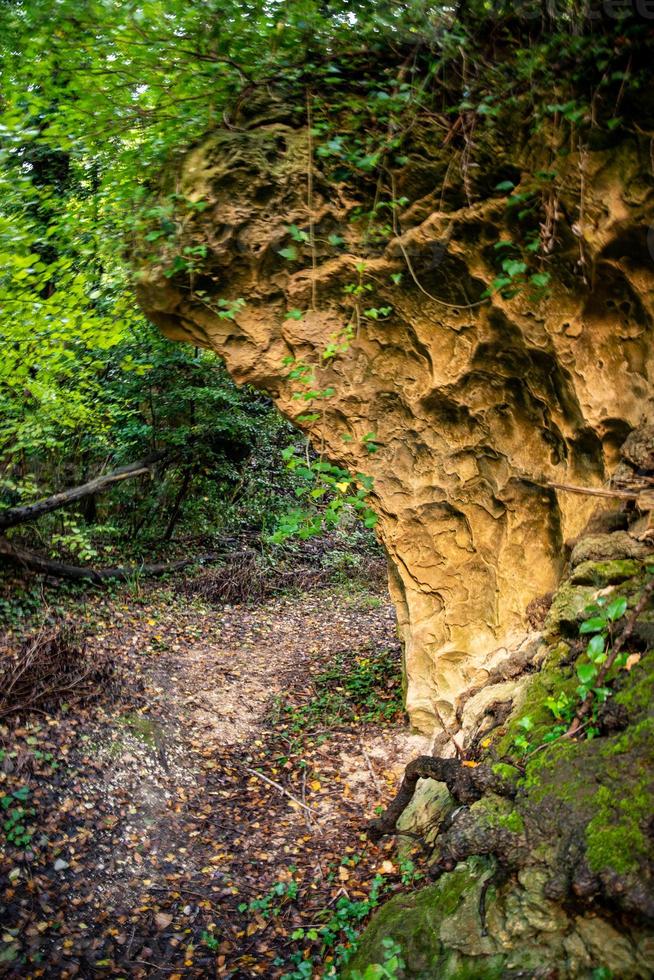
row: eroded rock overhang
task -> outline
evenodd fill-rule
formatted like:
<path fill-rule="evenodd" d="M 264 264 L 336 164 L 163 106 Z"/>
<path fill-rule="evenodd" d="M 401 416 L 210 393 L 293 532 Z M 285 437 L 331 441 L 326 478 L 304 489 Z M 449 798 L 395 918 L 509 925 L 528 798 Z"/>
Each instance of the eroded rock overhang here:
<path fill-rule="evenodd" d="M 546 292 L 483 296 L 497 275 L 497 241 L 511 238 L 513 217 L 497 179 L 510 171 L 518 193 L 540 167 L 551 166 L 552 150 L 542 138 L 517 147 L 508 133 L 485 159 L 485 171 L 471 182 L 454 150 L 437 145 L 437 134 L 421 131 L 421 145 L 387 184 L 393 199 L 407 198 L 385 240 L 372 248 L 355 216 L 363 201 L 358 189 L 328 180 L 312 157 L 307 126 L 297 111 L 280 105 L 262 115 L 234 120 L 235 128 L 214 133 L 182 159 L 161 195 L 176 191 L 176 234 L 140 258 L 139 300 L 147 314 L 170 337 L 216 349 L 237 381 L 264 389 L 333 461 L 375 478 L 371 502 L 379 516 L 378 533 L 389 555 L 390 583 L 406 651 L 407 705 L 413 724 L 422 731 L 454 731 L 456 698 L 479 683 L 525 637 L 527 604 L 555 588 L 566 559 L 566 543 L 580 532 L 597 501 L 553 488 L 552 483 L 603 486 L 617 461 L 617 449 L 633 426 L 653 415 L 654 260 L 647 243 L 654 212 L 654 192 L 647 141 L 632 137 L 606 151 L 577 150 L 557 159 L 556 180 L 542 200 L 556 247 L 543 263 L 550 277 Z M 314 421 L 299 421 L 308 412 L 288 363 L 313 367 L 319 389 L 333 388 Z M 368 284 L 347 349 L 329 360 L 322 356 L 353 318 L 352 284 Z M 178 274 L 170 274 L 175 254 L 203 256 Z M 290 225 L 311 238 L 288 253 Z M 365 315 L 364 306 L 392 310 L 378 319 Z M 364 437 L 373 431 L 379 450 L 370 455 Z M 241 298 L 246 302 L 232 317 L 224 313 Z"/>

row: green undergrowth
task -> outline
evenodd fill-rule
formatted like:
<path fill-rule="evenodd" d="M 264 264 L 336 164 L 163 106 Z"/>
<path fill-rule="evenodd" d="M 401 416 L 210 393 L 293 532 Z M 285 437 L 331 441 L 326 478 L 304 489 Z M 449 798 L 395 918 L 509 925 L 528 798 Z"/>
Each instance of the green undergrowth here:
<path fill-rule="evenodd" d="M 541 669 L 529 678 L 520 709 L 485 744 L 480 761 L 490 763 L 495 773 L 516 784 L 515 800 L 488 794 L 470 807 L 482 848 L 488 831 L 503 830 L 515 835 L 510 849 L 520 868 L 507 879 L 494 879 L 494 858 L 470 858 L 430 886 L 392 899 L 375 915 L 344 975 L 345 980 L 358 980 L 358 972 L 369 968 L 371 977 L 384 976 L 382 938 L 393 940 L 406 967 L 401 976 L 455 980 L 498 978 L 550 965 L 591 980 L 631 975 L 632 961 L 616 947 L 606 947 L 606 957 L 586 951 L 577 954 L 569 943 L 572 932 L 610 938 L 612 915 L 600 901 L 589 917 L 581 909 L 573 922 L 566 907 L 546 898 L 545 886 L 562 870 L 572 875 L 582 859 L 601 880 L 623 879 L 625 889 L 632 888 L 651 855 L 649 824 L 654 808 L 654 706 L 654 649 L 648 649 L 647 632 L 636 628 L 608 671 L 602 671 L 652 572 L 646 562 L 587 562 L 559 589 L 545 629 L 547 649 Z M 567 734 L 585 698 L 590 709 L 576 738 Z M 527 932 L 499 944 L 496 937 L 517 920 Z M 491 878 L 484 901 L 487 932 L 482 931 L 480 912 L 482 883 Z M 651 612 L 647 608 L 641 618 L 648 628 Z"/>
<path fill-rule="evenodd" d="M 601 672 L 609 657 L 614 643 L 641 597 L 644 587 L 654 573 L 654 567 L 650 562 L 584 562 L 585 575 L 575 583 L 575 573 L 560 588 L 554 600 L 546 626 L 547 653 L 541 670 L 530 680 L 520 712 L 511 719 L 491 748 L 490 754 L 496 760 L 526 763 L 534 753 L 541 753 L 548 743 L 559 743 L 565 736 L 581 704 L 586 700 L 590 702 L 591 710 L 582 730 L 584 738 L 594 738 L 600 733 L 599 720 L 604 705 L 613 698 L 630 713 L 646 708 L 651 698 L 651 679 L 630 671 L 630 654 L 643 652 L 637 629 L 634 639 L 621 650 L 600 684 Z M 619 583 L 607 587 L 604 572 L 608 565 L 629 566 L 630 578 L 619 577 Z M 591 589 L 585 584 L 597 568 L 602 585 Z M 646 619 L 652 614 L 646 609 L 640 618 Z"/>
<path fill-rule="evenodd" d="M 349 724 L 365 722 L 387 723 L 399 719 L 403 710 L 401 682 L 398 651 L 383 649 L 354 653 L 348 650 L 338 653 L 324 670 L 313 677 L 312 693 L 308 700 L 298 703 L 294 695 L 278 698 L 273 713 L 273 721 L 294 736 L 318 729 L 326 729 Z"/>
<path fill-rule="evenodd" d="M 399 862 L 398 873 L 392 876 L 376 873 L 367 881 L 354 889 L 354 895 L 344 888 L 334 902 L 312 911 L 310 925 L 298 927 L 289 932 L 286 955 L 278 955 L 273 964 L 281 971 L 281 980 L 309 980 L 317 975 L 338 978 L 359 946 L 362 925 L 382 903 L 399 890 L 409 888 L 424 877 L 410 860 Z M 260 918 L 278 928 L 283 928 L 283 922 L 295 910 L 303 908 L 307 898 L 297 879 L 298 867 L 290 865 L 282 878 L 274 882 L 267 891 L 238 906 L 238 911 L 254 921 Z M 348 879 L 358 867 L 365 867 L 364 853 L 352 852 L 327 863 L 325 879 L 329 885 Z M 385 976 L 395 977 L 393 970 L 400 969 L 399 947 L 394 943 L 383 943 L 383 958 L 387 973 L 354 972 L 351 980 L 377 980 Z"/>

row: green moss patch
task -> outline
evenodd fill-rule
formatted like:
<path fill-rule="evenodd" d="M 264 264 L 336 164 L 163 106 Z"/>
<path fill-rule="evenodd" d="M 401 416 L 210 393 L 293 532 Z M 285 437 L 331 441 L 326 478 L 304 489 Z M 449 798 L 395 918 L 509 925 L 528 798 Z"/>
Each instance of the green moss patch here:
<path fill-rule="evenodd" d="M 134 712 L 122 717 L 120 721 L 131 733 L 138 740 L 149 746 L 155 746 L 156 742 L 157 727 L 153 720 L 146 716 Z"/>
<path fill-rule="evenodd" d="M 423 979 L 445 977 L 449 980 L 494 980 L 505 975 L 506 957 L 497 954 L 493 943 L 481 935 L 481 925 L 478 915 L 479 892 L 483 882 L 491 870 L 490 862 L 472 859 L 444 876 L 436 883 L 410 895 L 401 895 L 389 901 L 373 918 L 362 938 L 360 946 L 342 974 L 343 980 L 350 980 L 372 964 L 384 964 L 383 939 L 391 938 L 401 946 L 403 959 L 406 964 L 406 976 Z M 475 949 L 475 955 L 463 955 L 441 939 L 441 929 L 447 935 L 451 921 L 456 922 L 456 930 L 466 946 Z"/>
<path fill-rule="evenodd" d="M 607 785 L 601 786 L 590 803 L 595 814 L 586 827 L 586 857 L 592 871 L 611 870 L 620 874 L 627 874 L 637 869 L 648 854 L 649 843 L 643 830 L 645 822 L 652 816 L 654 801 L 652 777 L 648 777 L 638 781 L 627 797 L 617 797 Z"/>
<path fill-rule="evenodd" d="M 638 575 L 641 570 L 640 563 L 632 559 L 616 559 L 608 561 L 586 561 L 577 566 L 571 574 L 570 580 L 571 584 L 581 584 L 603 588 L 607 586 L 622 583 Z"/>

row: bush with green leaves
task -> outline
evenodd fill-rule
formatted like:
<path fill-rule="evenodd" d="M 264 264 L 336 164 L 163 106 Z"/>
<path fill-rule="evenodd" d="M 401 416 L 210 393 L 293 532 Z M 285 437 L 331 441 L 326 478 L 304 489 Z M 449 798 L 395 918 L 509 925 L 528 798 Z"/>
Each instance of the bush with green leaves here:
<path fill-rule="evenodd" d="M 574 687 L 545 697 L 544 706 L 552 716 L 552 722 L 536 742 L 532 740 L 536 724 L 529 713 L 517 720 L 518 734 L 513 737 L 513 745 L 522 755 L 527 755 L 571 732 L 573 724 L 579 724 L 581 708 L 587 709 L 587 718 L 578 731 L 590 740 L 600 733 L 599 714 L 603 704 L 613 695 L 616 677 L 628 664 L 629 651 L 614 647 L 617 638 L 616 625 L 627 614 L 628 598 L 624 595 L 601 596 L 585 609 L 586 617 L 579 627 L 579 634 L 585 641 L 585 649 L 575 661 L 574 676 L 579 683 Z M 654 573 L 654 568 L 648 568 L 648 574 Z"/>

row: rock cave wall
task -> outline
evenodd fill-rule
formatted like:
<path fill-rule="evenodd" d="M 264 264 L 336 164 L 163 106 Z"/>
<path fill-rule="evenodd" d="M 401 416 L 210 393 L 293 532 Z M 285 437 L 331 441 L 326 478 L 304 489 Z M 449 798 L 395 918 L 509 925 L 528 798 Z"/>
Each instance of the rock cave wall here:
<path fill-rule="evenodd" d="M 526 629 L 525 610 L 531 601 L 556 588 L 566 557 L 566 545 L 584 526 L 597 500 L 553 488 L 552 482 L 600 488 L 617 464 L 617 449 L 632 428 L 654 414 L 654 259 L 648 247 L 649 226 L 654 220 L 654 182 L 648 141 L 634 136 L 606 148 L 576 150 L 556 157 L 557 180 L 542 198 L 556 248 L 546 263 L 552 277 L 544 295 L 482 296 L 497 274 L 495 243 L 512 232 L 512 210 L 497 185 L 509 175 L 519 192 L 539 168 L 551 167 L 556 151 L 552 133 L 517 147 L 512 133 L 479 143 L 476 170 L 467 169 L 461 151 L 436 146 L 428 122 L 416 127 L 406 165 L 393 176 L 393 198 L 407 198 L 387 239 L 371 249 L 356 215 L 362 195 L 346 183 L 333 183 L 313 158 L 306 126 L 298 109 L 276 102 L 264 108 L 253 106 L 187 153 L 167 176 L 162 195 L 175 191 L 179 201 L 174 235 L 141 259 L 139 297 L 146 314 L 169 336 L 216 350 L 236 380 L 269 392 L 282 412 L 308 434 L 314 446 L 334 462 L 375 479 L 370 502 L 379 516 L 378 532 L 389 556 L 390 582 L 406 652 L 407 706 L 414 726 L 427 733 L 455 730 L 455 703 L 463 691 L 479 685 Z M 331 397 L 316 402 L 321 417 L 301 422 L 308 409 L 288 363 L 313 367 L 317 389 L 334 388 Z M 186 247 L 205 254 L 192 272 L 174 273 L 173 257 Z M 293 260 L 283 256 L 292 224 L 308 231 Z M 342 342 L 346 322 L 356 323 L 347 351 L 325 360 L 327 345 Z M 392 309 L 375 320 L 365 315 L 366 307 Z M 360 303 L 347 288 L 357 283 L 366 290 Z M 373 432 L 379 449 L 371 455 L 364 441 Z M 224 303 L 247 301 L 232 317 Z M 336 232 L 343 243 L 328 243 Z"/>

